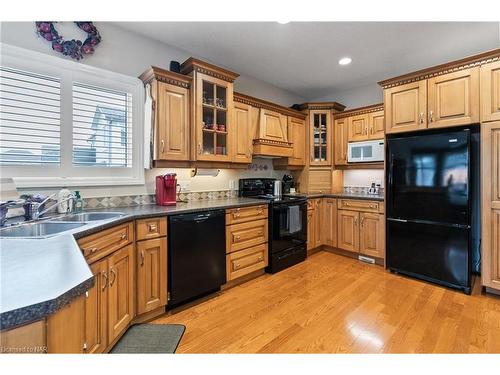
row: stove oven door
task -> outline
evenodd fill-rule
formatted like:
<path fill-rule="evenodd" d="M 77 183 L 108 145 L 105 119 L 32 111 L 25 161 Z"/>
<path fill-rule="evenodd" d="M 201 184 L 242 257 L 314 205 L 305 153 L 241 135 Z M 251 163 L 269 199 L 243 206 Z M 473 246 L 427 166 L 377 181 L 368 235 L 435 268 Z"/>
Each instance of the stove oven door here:
<path fill-rule="evenodd" d="M 273 254 L 295 247 L 305 244 L 307 240 L 307 204 L 305 201 L 297 202 L 289 202 L 273 203 L 272 215 L 271 220 L 270 237 L 272 242 L 270 248 Z"/>

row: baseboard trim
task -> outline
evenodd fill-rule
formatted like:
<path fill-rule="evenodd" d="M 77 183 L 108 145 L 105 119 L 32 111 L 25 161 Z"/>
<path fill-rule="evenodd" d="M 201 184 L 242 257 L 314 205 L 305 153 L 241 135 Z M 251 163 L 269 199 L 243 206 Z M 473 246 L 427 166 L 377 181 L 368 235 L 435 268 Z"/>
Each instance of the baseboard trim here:
<path fill-rule="evenodd" d="M 486 292 L 492 294 L 497 295 L 495 296 L 500 296 L 500 290 L 494 289 L 489 287 L 485 287 Z"/>

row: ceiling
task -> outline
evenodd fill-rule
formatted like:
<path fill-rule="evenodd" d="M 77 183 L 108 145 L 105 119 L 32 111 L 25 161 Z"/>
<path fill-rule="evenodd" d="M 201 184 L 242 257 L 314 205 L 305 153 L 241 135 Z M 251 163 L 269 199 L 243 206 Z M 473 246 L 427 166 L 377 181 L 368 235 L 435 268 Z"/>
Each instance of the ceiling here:
<path fill-rule="evenodd" d="M 118 26 L 181 49 L 196 57 L 205 59 L 239 73 L 265 81 L 307 99 L 319 98 L 332 93 L 369 85 L 381 80 L 495 48 L 500 48 L 500 28 L 497 22 L 293 22 L 286 24 L 271 22 L 203 23 L 197 22 L 119 22 Z M 339 66 L 338 59 L 348 55 L 353 61 L 349 66 Z"/>

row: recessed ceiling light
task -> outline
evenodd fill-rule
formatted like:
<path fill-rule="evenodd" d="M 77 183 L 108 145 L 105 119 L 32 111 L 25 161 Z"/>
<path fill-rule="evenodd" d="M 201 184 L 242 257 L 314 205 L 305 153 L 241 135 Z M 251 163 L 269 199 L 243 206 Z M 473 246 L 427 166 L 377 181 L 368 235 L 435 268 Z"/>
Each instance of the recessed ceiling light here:
<path fill-rule="evenodd" d="M 287 24 L 291 21 L 287 20 L 278 20 L 277 22 L 280 24 Z"/>
<path fill-rule="evenodd" d="M 351 63 L 352 61 L 353 60 L 349 57 L 344 57 L 342 58 L 338 61 L 339 65 L 347 65 Z"/>

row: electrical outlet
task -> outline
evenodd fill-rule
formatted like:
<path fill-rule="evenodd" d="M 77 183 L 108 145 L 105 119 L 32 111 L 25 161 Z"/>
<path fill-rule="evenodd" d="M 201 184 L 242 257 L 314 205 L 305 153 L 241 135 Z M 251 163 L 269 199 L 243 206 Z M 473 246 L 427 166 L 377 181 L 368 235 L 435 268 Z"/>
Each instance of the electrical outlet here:
<path fill-rule="evenodd" d="M 190 190 L 190 181 L 178 181 L 178 183 L 180 187 L 180 191 L 182 192 L 186 192 Z"/>

